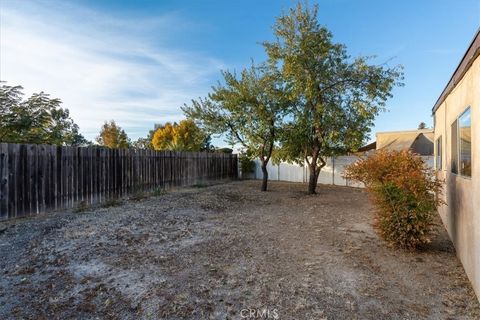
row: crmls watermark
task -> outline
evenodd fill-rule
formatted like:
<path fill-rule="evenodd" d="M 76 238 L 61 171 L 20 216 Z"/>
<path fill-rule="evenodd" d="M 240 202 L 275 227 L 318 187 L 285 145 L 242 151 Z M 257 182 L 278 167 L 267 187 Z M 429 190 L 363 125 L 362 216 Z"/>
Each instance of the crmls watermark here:
<path fill-rule="evenodd" d="M 268 308 L 258 308 L 260 309 L 252 308 L 245 308 L 240 311 L 240 315 L 242 319 L 279 319 L 279 314 L 277 309 L 275 308 L 272 309 Z"/>

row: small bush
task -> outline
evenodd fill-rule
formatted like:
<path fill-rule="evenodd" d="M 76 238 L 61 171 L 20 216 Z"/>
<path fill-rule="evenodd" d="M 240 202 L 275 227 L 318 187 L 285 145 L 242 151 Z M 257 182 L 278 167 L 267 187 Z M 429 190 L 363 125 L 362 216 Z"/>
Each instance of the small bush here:
<path fill-rule="evenodd" d="M 134 201 L 140 201 L 144 199 L 148 198 L 148 194 L 146 192 L 142 191 L 136 191 L 136 192 L 132 194 L 129 198 L 129 200 Z"/>
<path fill-rule="evenodd" d="M 120 199 L 116 198 L 111 198 L 107 200 L 102 204 L 103 209 L 104 208 L 115 207 L 121 205 L 122 203 L 122 201 Z"/>
<path fill-rule="evenodd" d="M 255 170 L 255 162 L 245 155 L 241 155 L 239 159 L 241 169 L 243 174 L 253 173 Z"/>
<path fill-rule="evenodd" d="M 375 226 L 380 235 L 390 244 L 407 249 L 415 249 L 422 245 L 430 242 L 436 208 L 442 202 L 438 196 L 442 188 L 442 182 L 436 178 L 435 171 L 427 167 L 422 158 L 409 151 L 378 151 L 372 155 L 360 160 L 346 168 L 345 178 L 363 182 L 371 196 L 376 207 Z"/>
<path fill-rule="evenodd" d="M 82 201 L 81 200 L 75 208 L 74 211 L 75 213 L 79 213 L 84 212 L 89 209 L 90 206 L 89 206 L 85 200 Z"/>
<path fill-rule="evenodd" d="M 194 188 L 204 188 L 208 187 L 208 185 L 203 183 L 197 183 L 191 186 Z"/>
<path fill-rule="evenodd" d="M 162 188 L 158 188 L 154 189 L 151 193 L 151 195 L 155 197 L 160 196 L 166 194 L 166 190 Z"/>

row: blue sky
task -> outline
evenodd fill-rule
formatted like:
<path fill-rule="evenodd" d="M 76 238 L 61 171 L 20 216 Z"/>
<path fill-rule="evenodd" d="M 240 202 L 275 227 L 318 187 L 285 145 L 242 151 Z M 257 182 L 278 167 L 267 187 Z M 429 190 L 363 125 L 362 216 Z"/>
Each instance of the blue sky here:
<path fill-rule="evenodd" d="M 0 78 L 12 85 L 22 84 L 27 94 L 43 90 L 62 100 L 87 138 L 92 139 L 96 136 L 104 120 L 115 119 L 133 139 L 143 136 L 157 123 L 182 119 L 181 105 L 207 93 L 220 77 L 220 69 L 238 70 L 250 63 L 250 58 L 260 62 L 266 57 L 259 42 L 272 39 L 271 27 L 278 15 L 296 3 L 292 1 L 149 1 L 145 0 L 117 1 L 76 0 L 68 1 L 39 1 L 1 0 L 0 5 Z M 374 131 L 415 129 L 421 120 L 432 126 L 431 109 L 454 70 L 479 26 L 480 18 L 480 1 L 426 0 L 420 1 L 325 0 L 314 2 L 320 5 L 320 22 L 328 27 L 334 35 L 334 40 L 346 44 L 351 55 L 377 55 L 376 62 L 405 65 L 405 86 L 394 90 L 394 96 L 388 103 L 389 112 L 378 117 Z M 224 144 L 219 140 L 214 140 L 217 145 Z"/>

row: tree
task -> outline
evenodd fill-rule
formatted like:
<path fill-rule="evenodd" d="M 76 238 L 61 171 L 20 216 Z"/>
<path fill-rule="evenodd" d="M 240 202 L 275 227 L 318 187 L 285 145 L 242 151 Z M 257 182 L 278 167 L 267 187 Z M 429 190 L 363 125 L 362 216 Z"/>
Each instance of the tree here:
<path fill-rule="evenodd" d="M 12 87 L 4 84 L 0 87 L 0 141 L 5 142 L 19 142 L 21 134 L 19 133 L 24 130 L 25 126 L 21 126 L 18 113 L 23 99 L 22 86 L 16 86 Z"/>
<path fill-rule="evenodd" d="M 143 137 L 138 138 L 137 140 L 132 143 L 132 147 L 138 149 L 149 149 L 153 150 L 154 149 L 152 143 L 153 136 L 155 132 L 155 130 L 150 130 L 146 138 L 141 138 Z M 154 127 L 157 128 L 157 127 L 158 126 Z"/>
<path fill-rule="evenodd" d="M 391 95 L 392 87 L 402 84 L 398 82 L 402 77 L 401 67 L 388 68 L 384 65 L 369 65 L 369 58 L 361 57 L 353 59 L 347 54 L 345 45 L 332 42 L 332 34 L 324 27 L 319 24 L 317 19 L 318 7 L 307 8 L 299 4 L 286 14 L 278 18 L 273 30 L 277 39 L 273 42 L 265 42 L 264 46 L 271 63 L 279 66 L 286 82 L 292 89 L 292 98 L 296 101 L 291 116 L 292 120 L 284 127 L 279 155 L 282 159 L 302 164 L 306 162 L 309 168 L 309 180 L 308 193 L 315 193 L 319 173 L 326 163 L 326 157 L 334 156 L 358 149 L 366 139 L 376 115 L 385 109 L 385 102 Z"/>
<path fill-rule="evenodd" d="M 427 129 L 427 126 L 425 122 L 420 122 L 418 126 L 419 131 L 420 130 Z"/>
<path fill-rule="evenodd" d="M 153 149 L 153 146 L 150 139 L 148 137 L 146 138 L 139 138 L 136 140 L 132 142 L 131 146 L 136 149 L 142 149 L 146 150 L 149 149 Z"/>
<path fill-rule="evenodd" d="M 221 147 L 223 148 L 218 148 L 214 150 L 215 152 L 222 153 L 231 154 L 233 153 L 233 149 L 226 147 Z"/>
<path fill-rule="evenodd" d="M 114 120 L 109 121 L 111 122 L 105 122 L 101 129 L 100 133 L 96 140 L 98 144 L 105 147 L 114 149 L 121 148 L 126 148 L 130 147 L 131 142 L 124 130 L 116 124 Z"/>
<path fill-rule="evenodd" d="M 181 120 L 178 124 L 176 122 L 172 123 L 168 122 L 164 125 L 158 127 L 153 135 L 152 142 L 153 148 L 156 150 L 192 151 L 206 151 L 210 146 L 210 137 L 201 129 L 196 125 L 192 119 Z"/>
<path fill-rule="evenodd" d="M 227 140 L 231 145 L 240 144 L 253 158 L 257 157 L 261 162 L 263 177 L 261 191 L 267 191 L 268 176 L 267 165 L 271 158 L 274 150 L 279 128 L 288 105 L 288 97 L 280 74 L 274 66 L 265 64 L 258 67 L 253 65 L 248 69 L 244 69 L 238 78 L 234 73 L 226 71 L 222 73 L 225 82 L 213 88 L 213 92 L 205 99 L 193 100 L 191 106 L 186 105 L 182 108 L 186 115 L 198 121 L 201 126 L 208 132 L 214 134 L 226 134 Z"/>
<path fill-rule="evenodd" d="M 61 108 L 61 99 L 53 99 L 43 92 L 33 94 L 33 95 L 24 101 L 21 86 L 10 86 L 3 84 L 0 88 L 0 141 L 4 142 L 13 143 L 51 144 L 58 145 L 85 145 L 89 143 L 79 132 L 79 128 L 70 117 L 68 109 Z"/>

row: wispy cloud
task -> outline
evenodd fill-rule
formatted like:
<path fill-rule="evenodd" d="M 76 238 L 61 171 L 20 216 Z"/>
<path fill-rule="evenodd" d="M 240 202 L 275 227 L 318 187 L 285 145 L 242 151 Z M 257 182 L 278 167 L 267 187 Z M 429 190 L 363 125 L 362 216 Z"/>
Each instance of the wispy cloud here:
<path fill-rule="evenodd" d="M 431 48 L 433 49 L 428 49 L 424 51 L 428 54 L 439 55 L 456 55 L 461 54 L 462 50 L 461 50 L 457 48 Z"/>
<path fill-rule="evenodd" d="M 145 135 L 154 123 L 177 120 L 182 117 L 180 106 L 191 99 L 205 94 L 212 82 L 224 65 L 217 59 L 199 53 L 176 49 L 167 45 L 162 36 L 173 37 L 172 31 L 193 26 L 183 24 L 183 19 L 175 13 L 169 13 L 162 16 L 128 18 L 112 17 L 87 8 L 58 3 L 25 3 L 10 1 L 1 7 L 0 78 L 12 85 L 23 84 L 27 93 L 44 91 L 63 100 L 64 106 L 70 109 L 73 118 L 80 126 L 83 133 L 90 139 L 96 135 L 104 120 L 114 119 L 134 138 Z"/>

